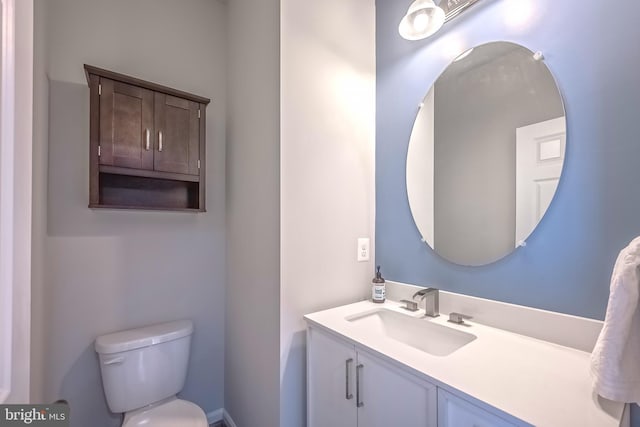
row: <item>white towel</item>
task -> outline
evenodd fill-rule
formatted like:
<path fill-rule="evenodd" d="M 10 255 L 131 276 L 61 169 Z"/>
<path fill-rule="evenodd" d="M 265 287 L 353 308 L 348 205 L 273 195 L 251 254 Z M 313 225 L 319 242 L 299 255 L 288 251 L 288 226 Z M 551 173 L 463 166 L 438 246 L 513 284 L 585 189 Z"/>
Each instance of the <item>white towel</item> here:
<path fill-rule="evenodd" d="M 611 279 L 609 299 L 604 324 L 591 356 L 591 373 L 595 391 L 601 396 L 610 400 L 621 402 L 640 402 L 640 237 L 636 237 L 626 248 L 621 251 L 616 261 Z"/>

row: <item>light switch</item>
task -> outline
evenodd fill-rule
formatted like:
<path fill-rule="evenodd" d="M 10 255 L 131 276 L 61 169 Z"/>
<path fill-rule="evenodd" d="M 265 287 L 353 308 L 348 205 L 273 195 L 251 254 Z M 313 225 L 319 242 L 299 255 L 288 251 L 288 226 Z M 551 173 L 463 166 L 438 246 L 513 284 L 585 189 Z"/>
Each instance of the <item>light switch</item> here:
<path fill-rule="evenodd" d="M 357 261 L 362 262 L 369 261 L 370 257 L 370 238 L 358 238 L 357 243 Z"/>

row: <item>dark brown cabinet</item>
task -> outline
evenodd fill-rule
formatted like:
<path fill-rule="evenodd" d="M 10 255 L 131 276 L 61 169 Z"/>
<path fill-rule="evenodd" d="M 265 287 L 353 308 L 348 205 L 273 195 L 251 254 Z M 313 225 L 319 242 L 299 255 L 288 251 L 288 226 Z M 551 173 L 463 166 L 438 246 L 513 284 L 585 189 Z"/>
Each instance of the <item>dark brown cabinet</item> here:
<path fill-rule="evenodd" d="M 90 208 L 131 208 L 204 211 L 205 165 L 205 111 L 209 99 L 94 67 L 85 65 L 90 91 Z"/>

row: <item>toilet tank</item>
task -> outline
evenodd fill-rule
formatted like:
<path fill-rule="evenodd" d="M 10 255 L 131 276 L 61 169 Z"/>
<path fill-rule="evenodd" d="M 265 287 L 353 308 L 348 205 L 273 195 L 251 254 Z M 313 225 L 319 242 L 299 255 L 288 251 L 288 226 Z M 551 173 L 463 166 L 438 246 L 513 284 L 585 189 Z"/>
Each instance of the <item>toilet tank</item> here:
<path fill-rule="evenodd" d="M 193 332 L 193 323 L 187 319 L 118 332 L 98 337 L 95 342 L 95 349 L 99 356 L 104 390 L 109 408 L 113 413 L 121 413 L 136 409 L 175 395 L 183 388 L 187 371 L 191 336 Z"/>

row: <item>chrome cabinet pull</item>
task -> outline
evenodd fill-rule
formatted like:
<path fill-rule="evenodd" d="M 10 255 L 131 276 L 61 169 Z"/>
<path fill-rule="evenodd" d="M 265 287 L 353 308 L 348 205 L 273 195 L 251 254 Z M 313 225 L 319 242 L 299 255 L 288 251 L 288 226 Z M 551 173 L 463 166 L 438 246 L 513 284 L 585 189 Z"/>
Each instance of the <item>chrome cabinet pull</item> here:
<path fill-rule="evenodd" d="M 163 135 L 162 131 L 159 131 L 158 135 L 159 137 L 159 147 L 158 151 L 161 152 L 163 151 Z"/>
<path fill-rule="evenodd" d="M 360 384 L 361 378 L 361 373 L 363 369 L 364 365 L 360 364 L 356 366 L 356 403 L 358 408 L 363 407 L 364 403 L 361 399 L 361 388 Z"/>
<path fill-rule="evenodd" d="M 145 131 L 145 141 L 146 139 L 145 146 L 145 150 L 148 151 L 150 150 L 150 131 L 151 130 L 147 129 Z"/>
<path fill-rule="evenodd" d="M 350 358 L 346 360 L 345 369 L 345 400 L 349 400 L 353 398 L 353 394 L 350 392 L 349 387 L 350 367 L 353 362 L 353 358 Z"/>

